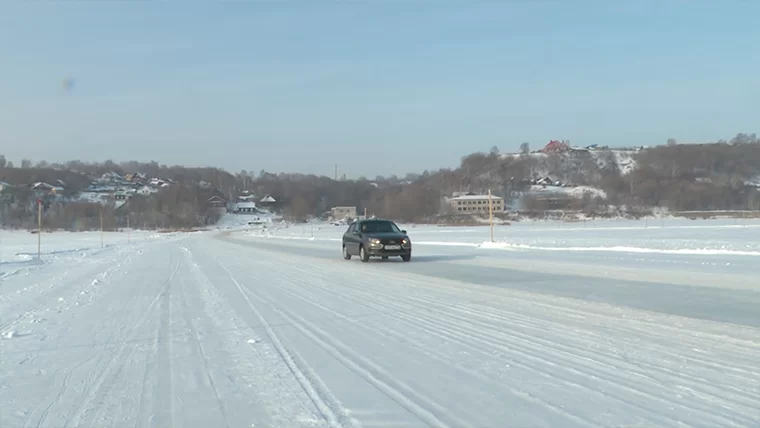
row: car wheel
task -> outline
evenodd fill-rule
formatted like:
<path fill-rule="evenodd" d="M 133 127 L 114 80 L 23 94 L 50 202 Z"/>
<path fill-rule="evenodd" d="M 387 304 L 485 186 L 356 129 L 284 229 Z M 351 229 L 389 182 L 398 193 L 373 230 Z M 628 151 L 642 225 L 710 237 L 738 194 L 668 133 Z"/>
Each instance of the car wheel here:
<path fill-rule="evenodd" d="M 409 262 L 411 259 L 411 252 L 410 254 L 400 256 L 404 262 Z"/>
<path fill-rule="evenodd" d="M 348 251 L 346 246 L 344 245 L 342 249 L 343 257 L 345 260 L 349 260 L 351 259 L 351 255 Z"/>
<path fill-rule="evenodd" d="M 362 262 L 368 262 L 370 257 L 369 256 L 364 247 L 360 247 L 360 258 Z"/>

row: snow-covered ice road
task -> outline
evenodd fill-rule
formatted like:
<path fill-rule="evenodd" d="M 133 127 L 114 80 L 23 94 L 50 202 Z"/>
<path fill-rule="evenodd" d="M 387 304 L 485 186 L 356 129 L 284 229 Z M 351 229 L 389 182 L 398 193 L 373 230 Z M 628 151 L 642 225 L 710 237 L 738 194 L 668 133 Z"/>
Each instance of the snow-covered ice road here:
<path fill-rule="evenodd" d="M 665 300 L 679 299 L 682 307 L 708 296 L 730 296 L 715 303 L 724 311 L 740 313 L 734 322 L 703 315 L 705 308 L 691 310 L 651 302 L 651 311 L 640 305 L 614 304 L 624 293 L 599 301 L 605 292 L 603 279 L 571 269 L 563 276 L 499 265 L 497 257 L 472 256 L 473 248 L 417 247 L 412 263 L 343 261 L 336 243 L 274 243 L 240 239 L 225 233 L 203 233 L 114 247 L 73 263 L 56 263 L 0 281 L 0 427 L 180 427 L 185 428 L 290 427 L 760 427 L 760 329 L 752 320 L 760 317 L 757 288 L 641 282 L 641 287 L 660 287 Z M 755 284 L 758 276 L 747 274 L 746 283 Z M 476 278 L 478 266 L 489 279 Z M 584 293 L 560 293 L 562 287 Z"/>

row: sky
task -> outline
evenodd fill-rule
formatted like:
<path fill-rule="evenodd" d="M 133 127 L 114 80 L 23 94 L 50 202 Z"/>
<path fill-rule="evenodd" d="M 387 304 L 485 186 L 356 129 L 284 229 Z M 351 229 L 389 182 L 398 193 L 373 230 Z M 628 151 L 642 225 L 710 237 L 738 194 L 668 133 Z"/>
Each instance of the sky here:
<path fill-rule="evenodd" d="M 170 165 L 215 166 L 232 171 L 295 172 L 333 176 L 335 166 L 349 177 L 399 174 L 457 166 L 464 155 L 497 147 L 503 152 L 517 151 L 523 141 L 538 149 L 552 139 L 565 139 L 576 145 L 597 144 L 615 146 L 664 144 L 669 137 L 684 142 L 709 142 L 757 130 L 760 93 L 760 24 L 760 2 L 733 0 L 550 1 L 546 0 L 365 0 L 202 1 L 72 0 L 0 3 L 0 154 L 17 164 L 24 158 L 51 162 L 151 160 Z"/>

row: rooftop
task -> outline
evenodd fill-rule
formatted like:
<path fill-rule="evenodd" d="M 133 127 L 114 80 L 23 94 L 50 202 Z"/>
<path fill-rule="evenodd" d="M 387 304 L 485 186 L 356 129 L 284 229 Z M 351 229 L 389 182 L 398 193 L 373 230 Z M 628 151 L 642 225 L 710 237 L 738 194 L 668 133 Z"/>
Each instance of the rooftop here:
<path fill-rule="evenodd" d="M 489 197 L 493 200 L 502 200 L 503 198 L 497 196 L 491 195 L 492 196 L 486 195 L 462 195 L 464 196 L 459 196 L 451 198 L 450 200 L 456 200 L 454 201 L 463 200 L 485 200 L 489 199 Z"/>

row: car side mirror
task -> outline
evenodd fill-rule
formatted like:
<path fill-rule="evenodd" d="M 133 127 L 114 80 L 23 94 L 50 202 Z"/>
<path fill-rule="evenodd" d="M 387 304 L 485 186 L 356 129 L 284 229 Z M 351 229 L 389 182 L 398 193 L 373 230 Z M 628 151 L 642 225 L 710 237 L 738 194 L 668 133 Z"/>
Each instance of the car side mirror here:
<path fill-rule="evenodd" d="M 407 234 L 407 231 L 405 230 L 401 230 L 402 234 Z"/>
<path fill-rule="evenodd" d="M 360 231 L 356 231 L 356 230 L 352 233 L 355 235 L 360 235 L 361 233 Z"/>

